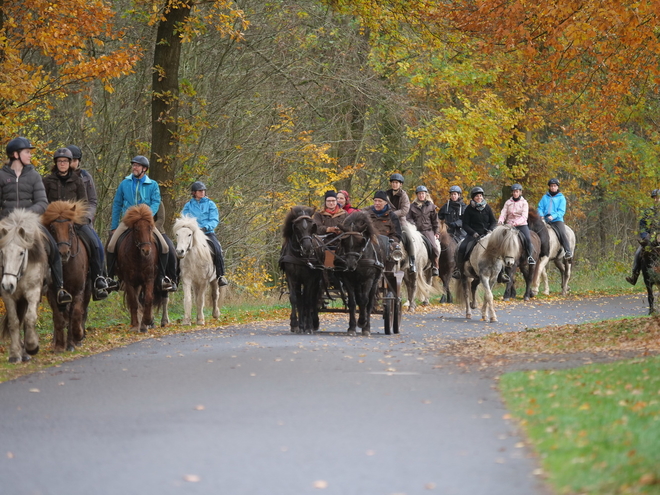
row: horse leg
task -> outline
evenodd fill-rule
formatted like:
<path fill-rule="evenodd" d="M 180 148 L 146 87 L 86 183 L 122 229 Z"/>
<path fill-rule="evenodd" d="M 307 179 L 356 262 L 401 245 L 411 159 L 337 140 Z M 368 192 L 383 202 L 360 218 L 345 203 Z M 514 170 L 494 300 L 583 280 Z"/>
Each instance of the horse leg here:
<path fill-rule="evenodd" d="M 480 282 L 479 278 L 476 278 L 471 281 L 470 292 L 470 305 L 471 309 L 476 309 L 477 307 L 477 303 L 476 292 Z"/>
<path fill-rule="evenodd" d="M 353 282 L 346 284 L 348 295 L 348 304 L 349 322 L 349 326 L 347 330 L 347 335 L 356 335 L 356 318 L 355 314 L 356 306 L 356 301 L 355 292 L 353 286 Z"/>
<path fill-rule="evenodd" d="M 526 287 L 524 295 L 524 300 L 529 301 L 533 296 L 531 288 L 532 281 L 534 273 L 533 267 L 527 266 L 521 268 L 521 272 L 522 272 L 526 283 Z"/>
<path fill-rule="evenodd" d="M 463 291 L 466 310 L 466 319 L 472 319 L 471 303 L 470 296 L 471 293 L 469 285 L 469 280 L 463 273 L 460 280 L 461 285 L 462 293 Z"/>
<path fill-rule="evenodd" d="M 562 295 L 567 297 L 569 290 L 568 283 L 570 278 L 572 267 L 572 262 L 570 261 L 564 260 L 564 270 L 562 273 Z"/>
<path fill-rule="evenodd" d="M 154 326 L 153 302 L 154 300 L 154 280 L 145 281 L 144 292 L 143 313 L 142 317 L 142 321 L 140 325 L 140 332 L 144 333 Z"/>
<path fill-rule="evenodd" d="M 11 297 L 3 297 L 6 313 L 2 324 L 6 326 L 10 337 L 9 362 L 12 363 L 16 363 L 21 362 L 24 348 L 20 333 L 20 322 L 17 314 L 16 303 Z"/>
<path fill-rule="evenodd" d="M 25 338 L 24 348 L 28 355 L 36 355 L 39 351 L 39 342 L 38 335 L 35 328 L 38 316 L 38 307 L 41 300 L 41 286 L 25 292 L 26 301 L 21 304 L 26 305 L 22 308 L 18 306 L 19 318 L 22 310 L 23 312 L 23 323 Z M 25 362 L 30 359 L 25 355 L 22 357 Z"/>
<path fill-rule="evenodd" d="M 220 290 L 218 285 L 218 281 L 219 280 L 215 279 L 210 282 L 210 288 L 211 300 L 213 308 L 212 313 L 212 317 L 217 320 L 220 316 L 219 302 Z"/>
<path fill-rule="evenodd" d="M 645 273 L 643 273 L 645 285 L 646 285 L 648 299 L 649 307 L 649 316 L 655 313 L 654 303 L 654 299 L 653 284 L 650 279 Z"/>
<path fill-rule="evenodd" d="M 75 346 L 80 345 L 84 337 L 83 318 L 84 314 L 83 301 L 84 293 L 78 293 L 71 304 L 69 315 L 69 331 L 67 337 L 67 350 L 71 351 L 75 350 Z"/>
<path fill-rule="evenodd" d="M 192 280 L 186 276 L 183 280 L 183 295 L 184 317 L 182 323 L 184 325 L 191 325 L 192 301 Z"/>
<path fill-rule="evenodd" d="M 140 332 L 140 321 L 138 313 L 139 311 L 138 293 L 136 288 L 130 284 L 126 283 L 124 284 L 126 300 L 131 316 L 131 326 L 130 331 L 135 332 Z"/>
<path fill-rule="evenodd" d="M 65 316 L 64 311 L 60 310 L 57 304 L 54 291 L 49 288 L 47 296 L 52 311 L 53 327 L 53 348 L 54 352 L 61 352 L 65 350 L 66 346 L 64 331 L 67 325 L 67 319 Z"/>
<path fill-rule="evenodd" d="M 162 310 L 161 323 L 161 327 L 163 327 L 167 326 L 170 322 L 168 309 L 169 301 L 169 293 L 165 292 L 162 297 Z"/>
<path fill-rule="evenodd" d="M 206 294 L 206 283 L 204 282 L 195 284 L 194 290 L 196 302 L 196 323 L 199 325 L 205 325 L 204 306 Z"/>

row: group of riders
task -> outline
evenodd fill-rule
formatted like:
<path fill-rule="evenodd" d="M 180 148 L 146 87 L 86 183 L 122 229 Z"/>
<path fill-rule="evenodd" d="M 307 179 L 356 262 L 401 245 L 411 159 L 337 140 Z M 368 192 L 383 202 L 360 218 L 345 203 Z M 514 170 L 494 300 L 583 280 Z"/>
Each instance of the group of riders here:
<path fill-rule="evenodd" d="M 93 227 L 97 206 L 97 195 L 93 179 L 89 172 L 81 168 L 82 152 L 78 146 L 72 145 L 56 150 L 53 156 L 53 165 L 49 174 L 43 178 L 31 163 L 33 146 L 27 138 L 19 137 L 10 140 L 6 147 L 8 161 L 0 170 L 0 219 L 5 217 L 16 208 L 24 208 L 43 215 L 49 203 L 56 201 L 83 201 L 87 207 L 86 224 L 76 225 L 76 231 L 90 251 L 90 272 L 93 300 L 106 299 L 110 291 L 119 290 L 119 282 L 115 280 L 116 248 L 122 234 L 128 227 L 120 221 L 129 208 L 141 204 L 148 204 L 156 221 L 154 232 L 160 251 L 158 288 L 163 291 L 176 291 L 178 277 L 175 250 L 172 242 L 162 230 L 163 208 L 158 183 L 148 177 L 149 161 L 145 156 L 137 155 L 131 161 L 131 173 L 120 183 L 113 200 L 111 231 L 110 239 L 105 250 L 98 234 Z M 224 268 L 222 249 L 214 232 L 219 223 L 218 207 L 206 195 L 206 186 L 198 181 L 191 185 L 192 198 L 183 207 L 182 214 L 195 217 L 199 226 L 206 235 L 213 255 L 219 286 L 227 285 Z M 53 283 L 57 290 L 56 298 L 59 305 L 64 305 L 72 301 L 72 296 L 64 287 L 62 263 L 57 245 L 48 229 L 41 227 L 48 242 L 48 259 Z"/>
<path fill-rule="evenodd" d="M 439 244 L 441 221 L 459 246 L 456 252 L 454 278 L 460 278 L 465 261 L 478 240 L 489 233 L 498 225 L 510 225 L 519 230 L 523 236 L 529 264 L 535 265 L 534 252 L 528 224 L 529 204 L 522 195 L 522 186 L 518 184 L 511 185 L 512 197 L 506 201 L 498 220 L 494 215 L 493 211 L 486 201 L 483 187 L 473 187 L 470 192 L 470 200 L 468 205 L 462 200 L 462 189 L 456 185 L 449 187 L 449 200 L 438 209 L 430 197 L 427 187 L 422 185 L 416 187 L 416 199 L 411 202 L 403 187 L 404 177 L 396 172 L 389 177 L 391 187 L 386 191 L 378 190 L 373 197 L 373 205 L 363 209 L 370 217 L 378 233 L 390 238 L 391 252 L 400 249 L 400 242 L 406 247 L 410 271 L 416 272 L 414 252 L 401 227 L 402 219 L 412 224 L 427 240 L 432 252 L 432 276 L 439 276 Z M 566 212 L 566 198 L 559 190 L 559 179 L 553 178 L 548 181 L 548 190 L 541 199 L 537 208 L 539 216 L 555 230 L 568 260 L 573 256 L 567 236 L 563 219 Z M 322 209 L 316 212 L 313 218 L 318 227 L 319 235 L 336 236 L 341 233 L 339 226 L 349 214 L 356 210 L 350 204 L 347 191 L 326 191 Z M 501 273 L 502 280 L 507 281 L 508 275 Z"/>

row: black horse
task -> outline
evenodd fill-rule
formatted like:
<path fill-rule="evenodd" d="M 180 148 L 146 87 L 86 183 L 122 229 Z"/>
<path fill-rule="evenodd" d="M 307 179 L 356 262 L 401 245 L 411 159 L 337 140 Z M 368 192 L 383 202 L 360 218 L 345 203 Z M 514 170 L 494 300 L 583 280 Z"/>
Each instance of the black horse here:
<path fill-rule="evenodd" d="M 375 304 L 376 295 L 383 270 L 384 251 L 369 217 L 366 213 L 360 211 L 351 213 L 339 227 L 343 232 L 339 237 L 339 243 L 335 254 L 341 261 L 345 271 L 339 272 L 339 276 L 348 293 L 349 326 L 347 331 L 348 335 L 356 335 L 356 327 L 362 328 L 362 334 L 366 336 L 370 335 L 370 316 Z M 356 304 L 359 308 L 359 317 L 357 321 L 355 316 Z"/>
<path fill-rule="evenodd" d="M 314 208 L 302 206 L 296 206 L 291 209 L 286 218 L 283 227 L 283 236 L 284 240 L 279 261 L 280 268 L 285 274 L 288 286 L 291 307 L 290 324 L 291 332 L 310 334 L 318 330 L 319 326 L 318 305 L 323 273 L 320 267 L 318 244 L 315 235 L 317 227 L 312 218 Z"/>
<path fill-rule="evenodd" d="M 651 237 L 652 240 L 640 241 L 642 245 L 641 264 L 641 271 L 647 291 L 649 306 L 649 314 L 655 313 L 654 302 L 653 286 L 660 287 L 660 239 L 658 234 L 653 234 Z"/>

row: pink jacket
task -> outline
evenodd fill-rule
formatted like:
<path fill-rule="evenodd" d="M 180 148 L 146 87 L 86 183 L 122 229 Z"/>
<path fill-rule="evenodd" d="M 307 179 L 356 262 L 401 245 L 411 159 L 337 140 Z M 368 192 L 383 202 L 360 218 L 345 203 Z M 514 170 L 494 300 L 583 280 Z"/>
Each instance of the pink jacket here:
<path fill-rule="evenodd" d="M 529 207 L 527 202 L 523 196 L 517 201 L 515 201 L 511 198 L 505 202 L 498 221 L 500 223 L 505 223 L 512 226 L 518 226 L 527 225 L 528 221 L 528 215 Z"/>

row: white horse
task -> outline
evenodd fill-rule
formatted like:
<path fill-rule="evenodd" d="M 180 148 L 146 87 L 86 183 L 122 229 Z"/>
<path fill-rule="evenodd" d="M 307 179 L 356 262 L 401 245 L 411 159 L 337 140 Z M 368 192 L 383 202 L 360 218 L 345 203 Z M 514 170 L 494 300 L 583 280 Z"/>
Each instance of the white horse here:
<path fill-rule="evenodd" d="M 402 230 L 409 241 L 409 245 L 415 260 L 416 273 L 414 273 L 410 270 L 409 259 L 409 253 L 404 249 L 404 257 L 400 262 L 400 266 L 404 273 L 404 282 L 406 286 L 408 297 L 409 311 L 414 312 L 417 306 L 416 299 L 420 299 L 424 303 L 428 303 L 428 298 L 433 290 L 432 281 L 432 272 L 433 264 L 426 247 L 424 237 L 417 229 L 414 225 L 402 219 L 401 224 Z"/>
<path fill-rule="evenodd" d="M 194 217 L 184 216 L 175 221 L 173 229 L 176 239 L 176 254 L 180 261 L 180 278 L 183 285 L 184 299 L 184 314 L 183 325 L 191 325 L 193 293 L 195 298 L 197 314 L 196 324 L 205 325 L 204 308 L 206 292 L 210 284 L 211 290 L 211 298 L 213 306 L 213 318 L 220 317 L 219 303 L 220 291 L 211 250 L 205 234 L 199 227 L 197 221 Z"/>
<path fill-rule="evenodd" d="M 541 281 L 543 281 L 545 289 L 543 293 L 549 295 L 549 286 L 546 268 L 550 261 L 554 262 L 555 266 L 559 269 L 561 276 L 562 295 L 566 296 L 569 290 L 568 283 L 571 277 L 573 260 L 575 256 L 576 238 L 574 231 L 569 226 L 565 225 L 566 236 L 570 246 L 573 257 L 569 260 L 564 258 L 565 252 L 554 229 L 550 226 L 546 224 L 549 238 L 549 255 L 541 258 L 532 282 L 532 294 L 537 296 Z"/>
<path fill-rule="evenodd" d="M 460 281 L 462 289 L 454 290 L 457 304 L 465 304 L 466 310 L 466 318 L 471 320 L 472 314 L 471 310 L 476 308 L 476 290 L 480 282 L 484 290 L 484 299 L 482 307 L 482 321 L 497 322 L 497 317 L 494 307 L 492 289 L 500 273 L 505 266 L 512 266 L 519 255 L 520 245 L 518 241 L 518 231 L 513 227 L 504 225 L 496 227 L 493 232 L 483 237 L 477 241 L 464 265 Z"/>
<path fill-rule="evenodd" d="M 0 331 L 3 338 L 11 338 L 9 362 L 14 363 L 28 360 L 39 351 L 39 341 L 35 326 L 37 318 L 37 311 L 48 272 L 45 235 L 40 229 L 39 214 L 23 209 L 16 209 L 0 222 L 0 266 L 2 270 L 2 278 L 0 282 L 0 295 L 5 303 L 6 313 L 2 320 Z M 24 341 L 20 334 L 24 329 Z"/>

